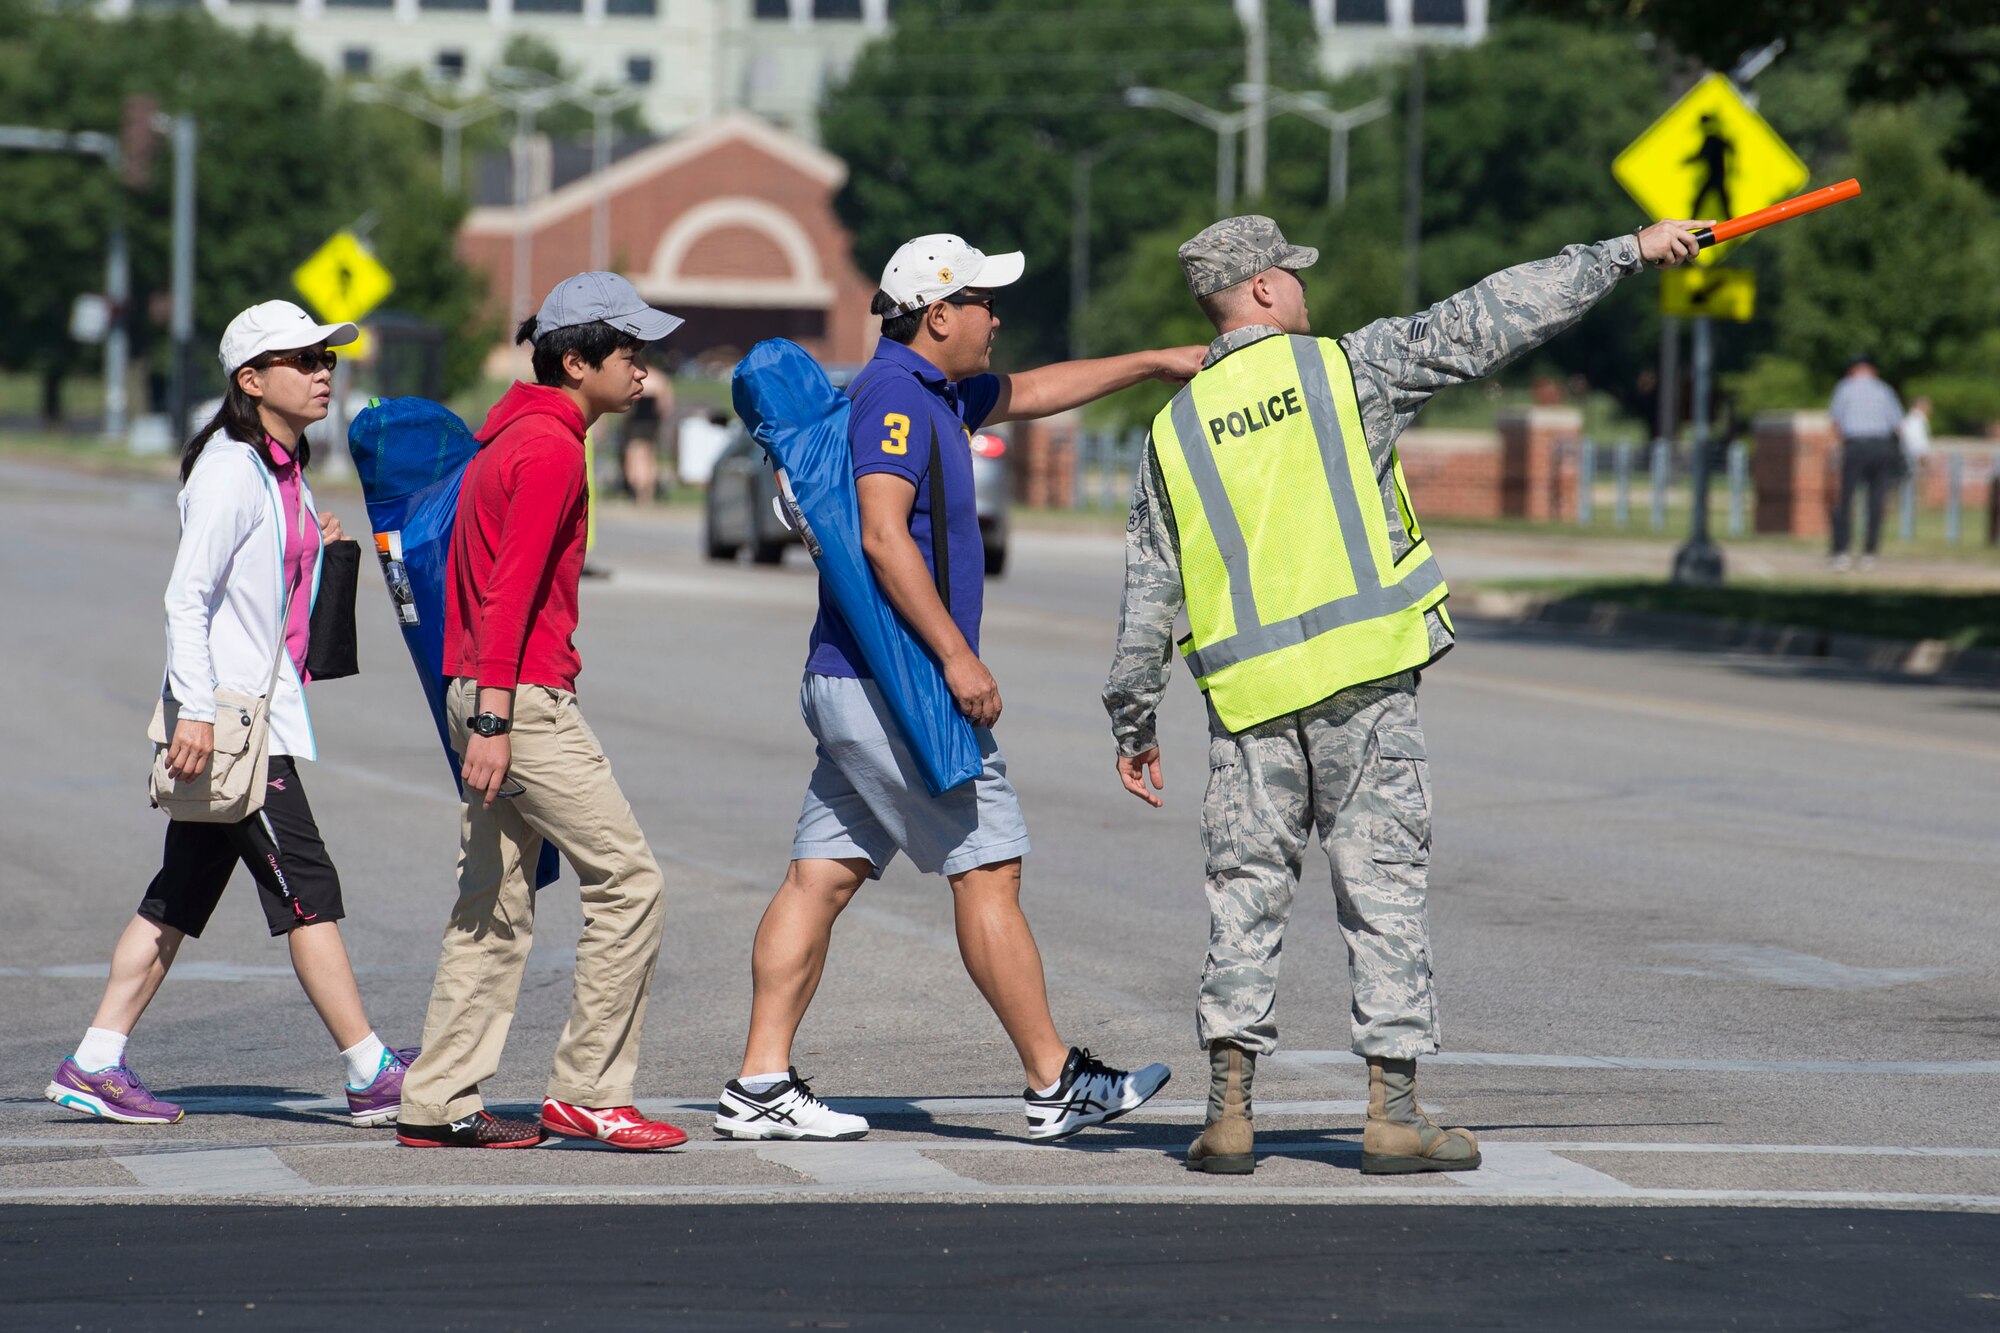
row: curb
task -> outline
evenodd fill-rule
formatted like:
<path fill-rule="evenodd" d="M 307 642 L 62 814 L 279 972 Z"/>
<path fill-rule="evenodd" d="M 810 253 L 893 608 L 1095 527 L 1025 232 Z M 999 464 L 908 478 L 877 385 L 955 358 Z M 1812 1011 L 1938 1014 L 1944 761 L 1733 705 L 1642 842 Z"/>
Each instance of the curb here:
<path fill-rule="evenodd" d="M 2000 648 L 1959 648 L 1943 640 L 1900 640 L 1797 626 L 1774 625 L 1687 613 L 1638 610 L 1614 603 L 1498 591 L 1474 591 L 1452 598 L 1462 612 L 1479 618 L 1566 627 L 1590 634 L 1662 641 L 1684 646 L 1846 663 L 1875 673 L 1971 685 L 2000 686 Z"/>

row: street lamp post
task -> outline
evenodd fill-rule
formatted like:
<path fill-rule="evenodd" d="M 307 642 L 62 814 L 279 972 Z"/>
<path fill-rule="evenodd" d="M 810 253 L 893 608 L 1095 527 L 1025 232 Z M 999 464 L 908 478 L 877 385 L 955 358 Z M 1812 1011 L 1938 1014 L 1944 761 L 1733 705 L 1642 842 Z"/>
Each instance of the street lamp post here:
<path fill-rule="evenodd" d="M 462 176 L 462 137 L 465 128 L 498 112 L 501 107 L 481 99 L 458 105 L 441 103 L 406 90 L 383 84 L 359 84 L 349 90 L 357 101 L 393 106 L 439 129 L 441 135 L 442 184 L 446 194 L 461 194 Z"/>
<path fill-rule="evenodd" d="M 99 156 L 120 180 L 112 199 L 106 262 L 106 298 L 111 314 L 104 341 L 104 435 L 117 440 L 125 435 L 128 411 L 127 385 L 129 358 L 128 327 L 130 296 L 130 270 L 123 181 L 124 153 L 117 137 L 93 131 L 72 132 L 23 127 L 0 127 L 0 149 L 66 152 Z"/>
<path fill-rule="evenodd" d="M 1246 62 L 1245 150 L 1244 191 L 1253 200 L 1262 198 L 1266 191 L 1268 97 L 1271 91 L 1268 82 L 1268 31 L 1265 0 L 1238 0 L 1238 12 L 1245 26 Z"/>
<path fill-rule="evenodd" d="M 1349 183 L 1349 135 L 1352 130 L 1388 115 L 1390 107 L 1386 99 L 1378 98 L 1349 109 L 1337 111 L 1330 108 L 1326 95 L 1319 92 L 1294 92 L 1272 88 L 1265 90 L 1265 104 L 1271 112 L 1296 114 L 1313 121 L 1329 131 L 1328 189 L 1327 202 L 1334 208 L 1345 204 Z"/>
<path fill-rule="evenodd" d="M 591 245 L 591 268 L 596 271 L 607 271 L 610 266 L 610 228 L 609 197 L 603 177 L 611 161 L 613 120 L 616 113 L 643 100 L 644 94 L 641 89 L 625 88 L 606 92 L 574 91 L 568 99 L 574 104 L 590 112 L 593 118 L 593 181 L 596 187 L 593 209 Z"/>
<path fill-rule="evenodd" d="M 172 373 L 170 383 L 169 409 L 175 438 L 184 440 L 191 426 L 188 419 L 193 395 L 192 341 L 194 318 L 197 123 L 190 114 L 157 117 L 156 123 L 169 133 L 173 149 L 171 300 Z"/>
<path fill-rule="evenodd" d="M 514 223 L 510 304 L 511 322 L 518 326 L 530 313 L 531 292 L 530 239 L 527 220 L 529 147 L 538 113 L 571 97 L 573 89 L 537 71 L 502 65 L 493 71 L 493 98 L 515 114 L 515 131 L 512 144 Z"/>
<path fill-rule="evenodd" d="M 1081 323 L 1082 312 L 1089 299 L 1090 221 L 1092 207 L 1091 182 L 1095 166 L 1116 152 L 1153 136 L 1125 134 L 1076 153 L 1072 160 L 1072 192 L 1068 340 L 1069 356 L 1073 361 L 1084 356 Z"/>
<path fill-rule="evenodd" d="M 1147 87 L 1132 87 L 1125 90 L 1124 99 L 1127 105 L 1135 107 L 1164 109 L 1209 129 L 1218 136 L 1216 206 L 1219 215 L 1229 215 L 1235 202 L 1236 168 L 1236 137 L 1250 121 L 1251 110 L 1220 112 L 1175 92 Z"/>

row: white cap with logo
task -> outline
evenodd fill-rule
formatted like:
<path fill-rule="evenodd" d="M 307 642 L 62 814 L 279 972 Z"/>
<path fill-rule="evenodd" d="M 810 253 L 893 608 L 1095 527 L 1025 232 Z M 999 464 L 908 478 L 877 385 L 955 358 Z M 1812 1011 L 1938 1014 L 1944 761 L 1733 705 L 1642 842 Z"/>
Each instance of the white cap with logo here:
<path fill-rule="evenodd" d="M 318 323 L 299 305 L 282 299 L 259 303 L 239 313 L 226 328 L 220 344 L 219 360 L 230 375 L 266 352 L 301 350 L 322 343 L 337 347 L 352 343 L 360 336 L 354 323 Z"/>
<path fill-rule="evenodd" d="M 955 234 L 939 233 L 915 238 L 899 248 L 883 272 L 879 288 L 897 306 L 893 314 L 909 314 L 965 288 L 989 289 L 1012 284 L 1021 278 L 1026 263 L 1022 251 L 988 256 Z"/>

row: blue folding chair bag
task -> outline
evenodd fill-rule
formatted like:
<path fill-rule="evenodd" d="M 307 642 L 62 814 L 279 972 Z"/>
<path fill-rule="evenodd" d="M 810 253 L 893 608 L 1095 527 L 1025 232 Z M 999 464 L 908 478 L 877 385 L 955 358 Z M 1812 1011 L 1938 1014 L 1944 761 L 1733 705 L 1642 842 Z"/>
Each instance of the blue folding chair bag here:
<path fill-rule="evenodd" d="M 356 418 L 349 431 L 349 447 L 361 484 L 392 604 L 455 782 L 463 792 L 458 758 L 451 748 L 445 711 L 447 680 L 443 669 L 446 583 L 449 551 L 464 470 L 481 447 L 465 423 L 442 405 L 420 398 L 374 400 Z M 560 874 L 557 847 L 545 842 L 534 885 L 542 888 Z"/>
<path fill-rule="evenodd" d="M 758 342 L 734 370 L 732 395 L 737 411 L 776 471 L 790 522 L 800 530 L 837 607 L 849 626 L 933 797 L 977 777 L 984 766 L 971 725 L 957 707 L 934 657 L 909 629 L 882 592 L 863 553 L 857 495 L 847 428 L 851 403 L 803 348 L 787 339 Z"/>

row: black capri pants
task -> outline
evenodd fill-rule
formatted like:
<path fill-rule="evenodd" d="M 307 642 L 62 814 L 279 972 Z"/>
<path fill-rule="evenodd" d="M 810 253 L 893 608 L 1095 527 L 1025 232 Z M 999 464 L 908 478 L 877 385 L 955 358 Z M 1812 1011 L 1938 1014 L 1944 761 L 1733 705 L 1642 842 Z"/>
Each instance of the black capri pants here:
<path fill-rule="evenodd" d="M 138 915 L 199 938 L 239 861 L 252 872 L 272 936 L 281 936 L 302 925 L 341 920 L 344 914 L 340 881 L 321 838 L 293 759 L 289 756 L 270 757 L 263 810 L 236 824 L 171 821 L 166 836 L 162 866 L 138 907 Z"/>

